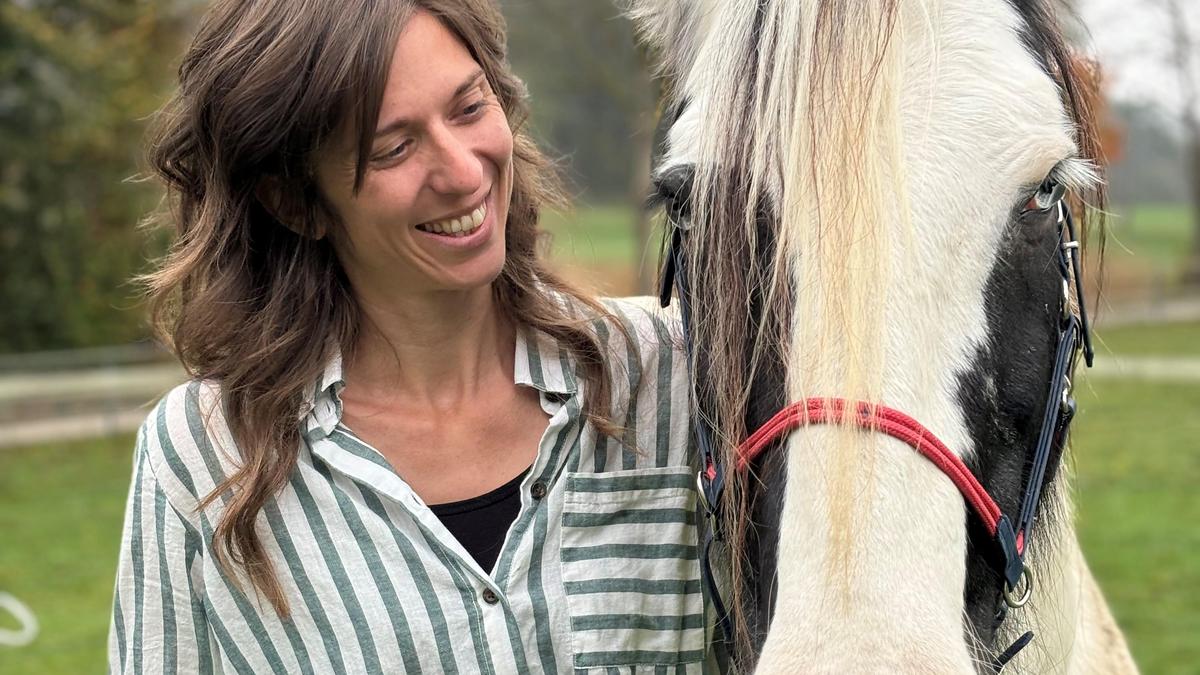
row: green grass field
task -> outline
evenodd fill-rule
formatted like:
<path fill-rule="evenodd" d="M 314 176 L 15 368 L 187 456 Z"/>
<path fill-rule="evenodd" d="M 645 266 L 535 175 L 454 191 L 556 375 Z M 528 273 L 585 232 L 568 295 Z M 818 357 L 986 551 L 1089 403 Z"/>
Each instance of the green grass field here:
<path fill-rule="evenodd" d="M 41 624 L 41 634 L 31 646 L 17 649 L 0 646 L 0 673 L 67 674 L 103 671 L 108 620 L 125 499 L 131 475 L 133 435 L 85 442 L 49 445 L 25 449 L 0 450 L 0 590 L 14 594 L 35 612 Z M 17 628 L 5 611 L 0 619 L 0 628 Z"/>
<path fill-rule="evenodd" d="M 1141 297 L 1148 292 L 1171 291 L 1181 273 L 1184 256 L 1190 249 L 1192 235 L 1191 216 L 1184 205 L 1143 204 L 1134 206 L 1115 205 L 1108 222 L 1105 264 L 1108 289 L 1118 301 Z M 567 213 L 547 213 L 542 224 L 552 236 L 551 257 L 569 272 L 573 269 L 600 270 L 611 276 L 628 268 L 636 250 L 631 232 L 634 213 L 624 205 L 592 205 Z M 650 263 L 657 261 L 660 233 L 656 230 L 648 243 Z M 602 291 L 613 291 L 614 287 L 592 282 L 595 275 L 579 274 L 580 282 Z M 615 285 L 615 292 L 631 291 L 619 283 Z"/>
<path fill-rule="evenodd" d="M 1076 426 L 1075 451 L 1080 536 L 1092 566 L 1127 634 L 1135 656 L 1146 673 L 1194 673 L 1200 658 L 1200 613 L 1195 590 L 1200 588 L 1200 500 L 1195 499 L 1200 470 L 1200 383 L 1165 385 L 1131 380 L 1081 380 L 1081 413 Z M 117 547 L 130 467 L 132 436 L 0 451 L 0 590 L 12 593 L 34 608 L 43 626 L 36 643 L 22 649 L 0 648 L 0 674 L 91 673 L 102 668 Z M 1119 353 L 1199 354 L 1200 324 L 1128 328 L 1105 332 L 1105 341 Z M 5 616 L 0 628 L 15 628 Z"/>
<path fill-rule="evenodd" d="M 1125 356 L 1150 356 L 1159 355 L 1182 356 L 1200 356 L 1200 324 L 1193 321 L 1159 326 L 1149 332 L 1142 326 L 1124 326 L 1113 328 L 1098 327 L 1094 333 L 1098 358 L 1102 358 L 1110 353 Z"/>
<path fill-rule="evenodd" d="M 591 264 L 628 266 L 636 253 L 632 234 L 634 215 L 630 209 L 619 205 L 590 206 L 566 213 L 549 212 L 543 220 L 542 225 L 552 236 L 551 256 L 556 260 Z"/>
<path fill-rule="evenodd" d="M 1181 255 L 1188 250 L 1193 235 L 1190 213 L 1184 205 L 1141 204 L 1134 206 L 1114 206 L 1113 215 L 1108 222 L 1108 252 L 1110 261 L 1161 269 L 1172 275 L 1177 271 Z"/>
<path fill-rule="evenodd" d="M 1078 532 L 1089 562 L 1104 591 L 1144 673 L 1196 673 L 1200 658 L 1200 611 L 1196 589 L 1200 589 L 1200 503 L 1195 496 L 1200 477 L 1200 383 L 1185 385 L 1109 380 L 1084 381 L 1079 395 L 1080 415 L 1076 421 L 1073 458 L 1077 471 Z M 1200 341 L 1200 329 L 1192 335 Z"/>

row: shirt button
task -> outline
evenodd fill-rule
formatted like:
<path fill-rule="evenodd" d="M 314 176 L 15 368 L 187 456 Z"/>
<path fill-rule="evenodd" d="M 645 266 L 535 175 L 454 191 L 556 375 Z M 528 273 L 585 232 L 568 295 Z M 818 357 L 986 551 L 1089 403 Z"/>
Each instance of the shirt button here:
<path fill-rule="evenodd" d="M 488 604 L 493 605 L 499 602 L 499 598 L 491 588 L 485 588 L 482 593 L 482 599 Z"/>
<path fill-rule="evenodd" d="M 540 500 L 545 497 L 547 493 L 547 489 L 545 485 L 542 481 L 537 481 L 530 487 L 530 494 L 534 500 Z"/>

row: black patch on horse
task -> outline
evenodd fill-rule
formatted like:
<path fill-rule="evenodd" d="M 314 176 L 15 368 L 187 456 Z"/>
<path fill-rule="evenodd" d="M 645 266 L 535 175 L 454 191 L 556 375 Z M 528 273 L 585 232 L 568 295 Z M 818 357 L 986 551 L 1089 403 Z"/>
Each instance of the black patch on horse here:
<path fill-rule="evenodd" d="M 1062 280 L 1057 270 L 1056 256 L 1060 242 L 1055 209 L 1012 214 L 984 293 L 988 332 L 987 342 L 978 352 L 972 369 L 959 377 L 959 399 L 976 452 L 965 462 L 1005 514 L 1019 513 L 1049 390 L 1061 314 Z M 966 627 L 986 644 L 992 644 L 1006 605 L 998 592 L 1002 585 L 997 547 L 978 516 L 968 509 L 968 542 L 966 557 L 965 609 L 970 625 Z M 1047 469 L 1047 488 L 1042 494 L 1038 510 L 1054 489 L 1053 479 L 1061 456 L 1053 454 Z M 1036 529 L 1026 534 L 1027 540 L 1037 539 Z"/>

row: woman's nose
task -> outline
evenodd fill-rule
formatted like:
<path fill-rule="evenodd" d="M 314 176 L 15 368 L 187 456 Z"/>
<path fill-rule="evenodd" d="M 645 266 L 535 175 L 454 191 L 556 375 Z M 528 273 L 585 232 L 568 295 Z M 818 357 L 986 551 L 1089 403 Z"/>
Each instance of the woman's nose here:
<path fill-rule="evenodd" d="M 457 136 L 454 131 L 443 126 L 430 133 L 431 146 L 434 151 L 431 158 L 433 165 L 430 170 L 429 180 L 430 188 L 437 192 L 447 194 L 474 194 L 479 191 L 483 178 L 482 162 L 466 139 Z"/>

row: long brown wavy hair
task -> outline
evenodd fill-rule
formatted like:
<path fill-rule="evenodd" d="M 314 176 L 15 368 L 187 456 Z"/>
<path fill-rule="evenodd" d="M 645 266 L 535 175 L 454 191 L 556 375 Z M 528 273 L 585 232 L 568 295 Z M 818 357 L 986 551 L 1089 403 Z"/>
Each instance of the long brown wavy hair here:
<path fill-rule="evenodd" d="M 355 190 L 361 185 L 396 41 L 407 19 L 417 10 L 429 11 L 462 40 L 483 70 L 504 111 L 514 135 L 513 190 L 507 222 L 505 265 L 493 287 L 499 308 L 516 325 L 543 331 L 562 341 L 575 358 L 587 388 L 583 412 L 602 434 L 616 435 L 610 416 L 610 383 L 601 346 L 582 315 L 612 317 L 601 305 L 558 278 L 540 260 L 539 208 L 547 204 L 566 204 L 560 184 L 549 162 L 522 128 L 527 116 L 524 88 L 507 63 L 505 23 L 493 0 L 220 0 L 206 14 L 180 66 L 178 92 L 159 114 L 150 140 L 148 162 L 168 193 L 162 219 L 175 229 L 176 241 L 156 271 L 144 277 L 154 328 L 193 377 L 219 382 L 228 426 L 237 444 L 240 466 L 200 502 L 200 509 L 222 499 L 225 508 L 213 535 L 214 558 L 234 580 L 237 567 L 280 614 L 288 614 L 287 602 L 253 524 L 265 503 L 285 486 L 294 469 L 301 440 L 298 419 L 305 393 L 323 370 L 334 346 L 351 356 L 363 316 L 326 234 L 338 231 L 338 219 L 318 189 L 313 170 L 314 152 L 348 124 L 359 138 Z M 255 193 L 266 177 L 285 204 L 266 209 Z M 286 213 L 286 225 L 271 214 Z"/>

